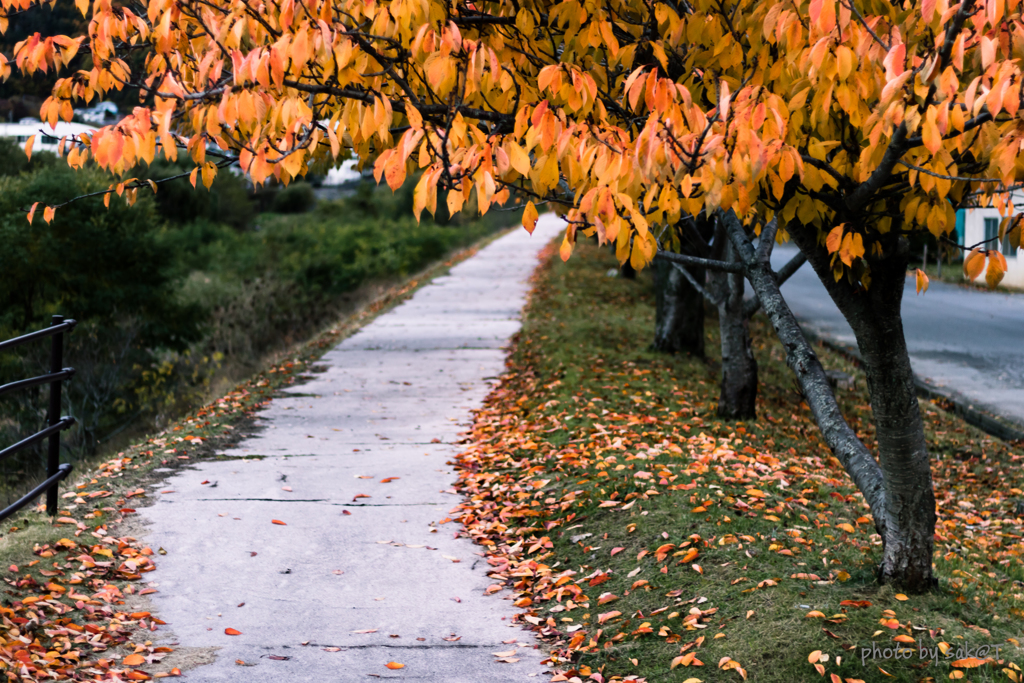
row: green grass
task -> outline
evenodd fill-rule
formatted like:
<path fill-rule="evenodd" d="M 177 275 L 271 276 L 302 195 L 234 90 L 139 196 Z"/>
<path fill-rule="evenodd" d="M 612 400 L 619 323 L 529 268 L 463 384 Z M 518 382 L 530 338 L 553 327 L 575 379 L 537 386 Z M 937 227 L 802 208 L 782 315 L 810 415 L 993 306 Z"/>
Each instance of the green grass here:
<path fill-rule="evenodd" d="M 763 319 L 752 324 L 761 381 L 757 421 L 727 424 L 715 416 L 720 367 L 714 320 L 708 326 L 708 360 L 657 354 L 646 349 L 653 335 L 653 290 L 647 275 L 632 281 L 606 275 L 615 264 L 609 251 L 582 244 L 566 265 L 554 260 L 539 275 L 508 376 L 477 419 L 473 448 L 462 459 L 463 490 L 473 495 L 468 531 L 498 556 L 512 552 L 509 546 L 523 539 L 522 564 L 508 574 L 494 574 L 514 585 L 526 619 L 555 644 L 554 662 L 568 678 L 602 672 L 605 679 L 638 675 L 648 681 L 741 681 L 737 669 L 719 669 L 729 658 L 740 664 L 749 681 L 778 682 L 822 680 L 807 655 L 821 649 L 828 675 L 868 681 L 948 680 L 953 669 L 940 653 L 938 664 L 919 659 L 861 662 L 861 647 L 894 647 L 897 634 L 931 649 L 941 642 L 957 646 L 1001 645 L 1001 665 L 964 670 L 966 681 L 1012 680 L 1000 670 L 1022 659 L 1020 648 L 1007 640 L 1020 637 L 1024 613 L 1021 452 L 985 436 L 941 410 L 924 402 L 927 433 L 935 460 L 940 540 L 935 544 L 940 587 L 927 594 L 900 600 L 891 588 L 875 583 L 880 544 L 860 495 L 822 442 L 779 347 Z M 819 349 L 824 365 L 856 376 L 856 389 L 839 393 L 845 415 L 869 446 L 874 445 L 864 378 L 846 359 Z M 670 667 L 674 658 L 694 651 L 703 665 Z M 703 610 L 697 624 L 683 622 L 692 609 Z M 854 608 L 842 601 L 870 601 L 870 606 Z M 898 629 L 883 625 L 880 620 L 896 617 Z M 523 566 L 533 566 L 534 578 L 521 574 Z M 554 579 L 567 576 L 558 595 Z M 600 624 L 600 614 L 622 612 Z M 581 644 L 571 641 L 576 633 L 586 633 Z"/>

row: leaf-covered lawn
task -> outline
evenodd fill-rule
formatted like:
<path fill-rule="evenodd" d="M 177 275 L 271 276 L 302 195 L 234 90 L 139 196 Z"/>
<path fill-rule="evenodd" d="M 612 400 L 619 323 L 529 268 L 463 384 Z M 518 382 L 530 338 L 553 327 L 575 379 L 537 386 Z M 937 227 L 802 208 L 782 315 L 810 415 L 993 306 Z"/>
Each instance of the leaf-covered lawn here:
<path fill-rule="evenodd" d="M 709 324 L 709 361 L 660 355 L 646 350 L 653 335 L 653 289 L 645 273 L 633 281 L 611 276 L 617 263 L 608 251 L 581 244 L 568 264 L 549 258 L 536 276 L 534 293 L 506 374 L 477 416 L 465 452 L 458 458 L 461 491 L 468 497 L 459 515 L 467 534 L 486 547 L 494 585 L 512 587 L 520 621 L 550 643 L 554 680 L 741 681 L 1020 680 L 1021 627 L 1024 622 L 1024 475 L 1021 471 L 1022 449 L 991 439 L 933 405 L 922 403 L 932 452 L 939 510 L 935 560 L 941 584 L 930 594 L 906 597 L 874 582 L 874 567 L 880 556 L 880 542 L 862 498 L 821 440 L 769 327 L 759 319 L 752 326 L 761 381 L 757 422 L 725 424 L 715 417 L 719 369 L 716 332 Z M 874 437 L 863 377 L 847 360 L 823 349 L 819 352 L 826 367 L 853 374 L 856 386 L 839 392 L 845 415 L 870 447 Z"/>

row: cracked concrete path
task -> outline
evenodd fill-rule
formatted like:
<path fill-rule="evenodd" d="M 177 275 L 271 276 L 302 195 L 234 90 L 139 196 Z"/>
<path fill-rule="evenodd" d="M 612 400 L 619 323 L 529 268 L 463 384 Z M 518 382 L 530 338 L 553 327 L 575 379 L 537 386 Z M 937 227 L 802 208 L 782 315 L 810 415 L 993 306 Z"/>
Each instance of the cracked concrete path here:
<path fill-rule="evenodd" d="M 542 217 L 532 238 L 522 229 L 502 237 L 417 292 L 413 298 L 369 324 L 322 357 L 323 372 L 274 401 L 258 416 L 263 429 L 227 453 L 241 459 L 202 463 L 167 480 L 154 505 L 141 511 L 151 530 L 146 542 L 166 550 L 151 577 L 159 586 L 154 609 L 183 647 L 219 647 L 215 662 L 185 673 L 191 681 L 293 682 L 366 681 L 368 676 L 449 683 L 528 681 L 545 671 L 531 635 L 510 623 L 514 610 L 507 595 L 484 596 L 486 563 L 470 540 L 453 538 L 456 524 L 438 524 L 459 500 L 451 489 L 455 473 L 446 463 L 459 452 L 456 438 L 505 366 L 503 349 L 520 326 L 519 316 L 540 249 L 561 230 L 562 223 L 551 215 Z M 496 663 L 493 653 L 516 650 L 517 663 Z M 406 665 L 397 671 L 384 667 L 392 661 Z M 226 636 L 225 628 L 237 629 L 242 635 Z"/>

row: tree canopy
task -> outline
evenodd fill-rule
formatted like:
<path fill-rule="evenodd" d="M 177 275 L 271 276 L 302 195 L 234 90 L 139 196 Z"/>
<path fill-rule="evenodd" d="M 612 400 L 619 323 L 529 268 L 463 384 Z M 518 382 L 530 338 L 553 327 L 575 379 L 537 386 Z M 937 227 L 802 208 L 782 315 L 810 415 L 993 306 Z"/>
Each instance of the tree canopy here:
<path fill-rule="evenodd" d="M 462 210 L 475 191 L 478 211 L 524 198 L 523 226 L 532 231 L 541 202 L 553 204 L 568 220 L 560 256 L 569 258 L 579 232 L 615 245 L 619 260 L 640 269 L 658 255 L 677 251 L 693 216 L 716 220 L 715 251 L 728 239 L 733 260 L 678 254 L 681 262 L 742 274 L 751 282 L 778 334 L 827 441 L 865 495 L 886 548 L 880 575 L 917 589 L 930 586 L 934 504 L 928 455 L 899 313 L 909 233 L 926 232 L 942 238 L 952 231 L 957 207 L 994 204 L 1010 216 L 1013 192 L 1024 179 L 1021 66 L 1024 30 L 1018 0 L 903 0 L 732 0 L 486 1 L 446 0 L 149 0 L 133 3 L 75 0 L 90 26 L 82 36 L 31 36 L 18 43 L 0 73 L 60 70 L 80 54 L 91 54 L 93 67 L 62 74 L 40 113 L 48 122 L 72 118 L 75 105 L 117 90 L 137 91 L 140 105 L 119 123 L 64 143 L 68 164 L 79 168 L 90 159 L 123 178 L 108 190 L 134 203 L 139 191 L 157 191 L 158 180 L 122 177 L 161 152 L 173 161 L 181 148 L 192 160 L 191 181 L 210 185 L 219 168 L 237 162 L 257 184 L 275 178 L 285 183 L 354 153 L 394 190 L 418 171 L 412 211 Z M 789 236 L 797 243 L 856 333 L 865 362 L 879 437 L 878 463 L 845 421 L 815 356 L 782 298 L 768 260 L 772 244 Z M 1006 269 L 1003 256 L 983 243 L 971 246 L 964 270 L 995 287 Z M 1018 246 L 1021 227 L 1008 217 L 999 232 Z M 0 0 L 8 15 L 28 9 L 35 0 Z M 48 221 L 62 205 L 47 205 L 42 216 Z M 755 251 L 750 232 L 763 235 Z"/>
<path fill-rule="evenodd" d="M 172 159 L 183 145 L 198 167 L 192 178 L 210 182 L 220 161 L 236 158 L 257 183 L 273 176 L 285 183 L 352 150 L 394 188 L 421 167 L 415 210 L 435 210 L 439 198 L 457 212 L 475 187 L 481 212 L 509 200 L 511 188 L 535 201 L 556 201 L 571 220 L 562 255 L 570 253 L 577 228 L 595 232 L 640 267 L 658 250 L 652 229 L 704 211 L 733 208 L 743 219 L 781 216 L 787 225 L 813 226 L 835 256 L 835 271 L 871 285 L 867 253 L 884 251 L 888 234 L 921 229 L 940 237 L 953 229 L 955 208 L 980 202 L 1007 206 L 1005 191 L 1024 177 L 1019 126 L 1021 19 L 1015 0 L 890 2 L 870 0 L 639 2 L 467 2 L 236 0 L 128 3 L 77 0 L 77 8 L 90 19 L 87 36 L 31 36 L 14 47 L 13 64 L 26 73 L 60 68 L 88 49 L 94 66 L 60 77 L 41 113 L 49 122 L 72 117 L 74 105 L 114 90 L 138 89 L 142 107 L 70 149 L 69 163 L 80 166 L 88 157 L 117 173 L 153 159 L 159 146 Z M 989 282 L 998 282 L 1006 263 L 992 250 L 987 267 Z M 33 0 L 2 0 L 8 14 L 28 7 Z M 146 50 L 142 69 L 131 70 L 132 52 Z M 1019 243 L 1020 228 L 1007 224 L 1013 243 Z M 114 188 L 133 196 L 137 182 Z M 977 275 L 984 254 L 969 262 Z"/>

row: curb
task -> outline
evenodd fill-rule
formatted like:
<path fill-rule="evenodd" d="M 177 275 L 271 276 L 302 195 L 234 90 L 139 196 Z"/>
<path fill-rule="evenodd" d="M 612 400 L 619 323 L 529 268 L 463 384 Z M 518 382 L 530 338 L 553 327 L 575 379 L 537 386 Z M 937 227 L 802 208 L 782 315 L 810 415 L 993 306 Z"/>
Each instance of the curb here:
<path fill-rule="evenodd" d="M 915 375 L 914 379 L 917 395 L 929 401 L 937 401 L 945 404 L 938 407 L 959 417 L 969 424 L 1003 441 L 1024 441 L 1024 431 L 1019 427 L 977 409 L 961 396 L 938 387 Z M 819 343 L 843 355 L 859 366 L 863 365 L 863 360 L 857 348 L 840 343 L 821 334 L 809 326 L 801 325 L 802 330 L 809 340 Z"/>

